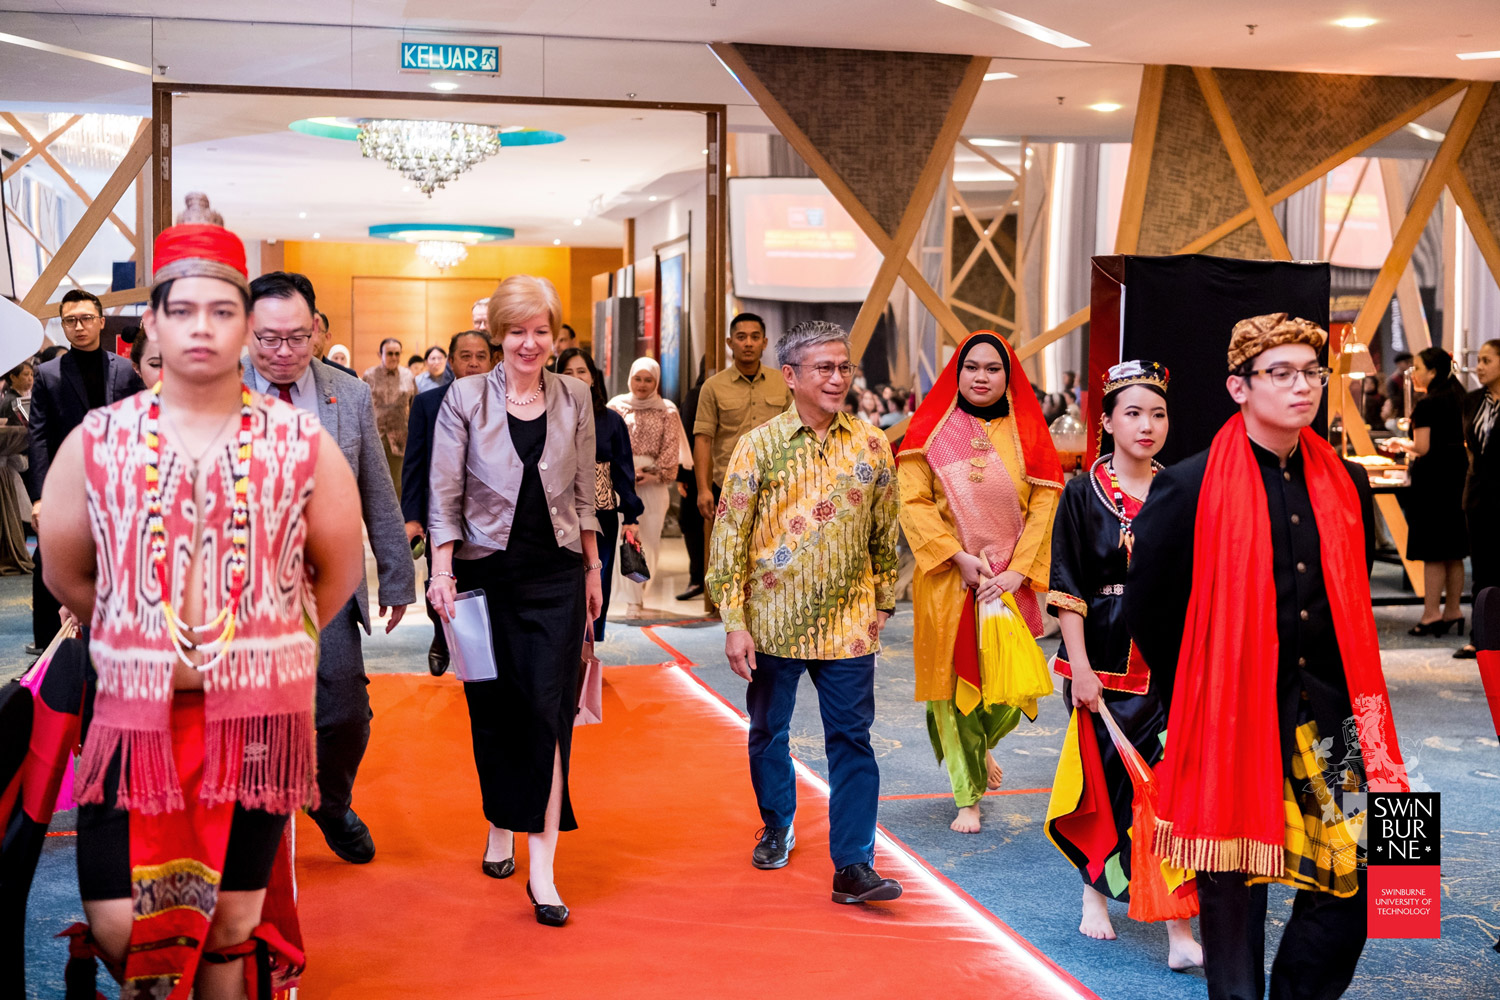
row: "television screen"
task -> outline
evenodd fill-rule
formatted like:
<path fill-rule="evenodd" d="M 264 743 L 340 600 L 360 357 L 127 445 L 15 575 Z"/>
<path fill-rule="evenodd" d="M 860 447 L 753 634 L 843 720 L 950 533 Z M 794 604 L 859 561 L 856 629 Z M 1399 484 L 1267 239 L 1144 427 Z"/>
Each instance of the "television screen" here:
<path fill-rule="evenodd" d="M 822 183 L 814 178 L 735 178 L 729 182 L 731 262 L 735 295 L 745 298 L 818 302 L 851 302 L 865 299 L 882 259 L 876 248 Z"/>

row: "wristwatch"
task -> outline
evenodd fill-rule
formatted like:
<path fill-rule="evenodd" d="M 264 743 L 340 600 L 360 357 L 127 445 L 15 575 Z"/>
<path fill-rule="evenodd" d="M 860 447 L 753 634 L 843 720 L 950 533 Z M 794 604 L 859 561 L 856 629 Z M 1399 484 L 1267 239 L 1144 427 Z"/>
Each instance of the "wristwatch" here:
<path fill-rule="evenodd" d="M 586 571 L 602 570 L 603 562 L 600 560 L 585 566 Z"/>

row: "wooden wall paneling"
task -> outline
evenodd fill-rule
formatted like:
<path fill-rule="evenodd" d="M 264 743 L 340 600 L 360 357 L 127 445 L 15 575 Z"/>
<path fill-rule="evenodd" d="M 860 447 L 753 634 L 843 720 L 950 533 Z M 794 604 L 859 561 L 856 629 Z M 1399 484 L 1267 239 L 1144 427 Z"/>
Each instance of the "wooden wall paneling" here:
<path fill-rule="evenodd" d="M 348 336 L 339 340 L 350 348 L 351 367 L 360 373 L 380 362 L 379 343 L 392 336 L 403 344 L 402 364 L 412 352 L 420 339 L 425 339 L 428 319 L 426 280 L 418 278 L 356 277 L 350 282 L 353 307 Z"/>
<path fill-rule="evenodd" d="M 63 277 L 76 261 L 83 250 L 97 233 L 151 155 L 150 130 L 142 130 L 101 189 L 97 197 L 92 199 L 81 217 L 21 303 L 23 308 L 32 313 L 47 301 Z"/>
<path fill-rule="evenodd" d="M 1145 65 L 1143 69 L 1121 210 L 1115 244 L 1116 254 L 1131 254 L 1136 253 L 1144 211 L 1146 191 L 1159 121 L 1166 70 L 1165 65 Z"/>
<path fill-rule="evenodd" d="M 575 329 L 581 341 L 592 344 L 593 338 L 593 284 L 596 275 L 614 270 L 618 265 L 618 252 L 608 248 L 575 247 L 570 249 L 569 258 L 571 291 L 564 293 L 564 304 L 568 323 Z"/>
<path fill-rule="evenodd" d="M 422 280 L 426 288 L 425 323 L 420 332 L 413 330 L 409 336 L 402 338 L 408 354 L 423 353 L 432 346 L 442 346 L 445 351 L 453 334 L 471 328 L 473 302 L 491 294 L 497 282 L 487 278 L 440 278 Z M 569 288 L 558 288 L 566 310 L 569 299 Z"/>
<path fill-rule="evenodd" d="M 1230 115 L 1229 110 L 1211 68 L 1195 67 L 1193 71 L 1213 119 L 1251 209 L 1275 259 L 1291 261 L 1291 255 L 1264 193 L 1248 151 Z"/>
<path fill-rule="evenodd" d="M 1356 320 L 1357 337 L 1367 344 L 1388 306 L 1401 273 L 1405 268 L 1448 178 L 1456 173 L 1456 163 L 1494 85 L 1486 80 L 1470 85 L 1426 174 L 1414 193 L 1407 214 L 1394 239 L 1392 247 Z"/>
<path fill-rule="evenodd" d="M 1412 264 L 1409 259 L 1399 277 L 1396 289 L 1396 295 L 1400 308 L 1403 327 L 1406 333 L 1409 350 L 1415 353 L 1432 345 L 1431 333 Z M 1405 218 L 1409 198 L 1401 179 L 1399 165 L 1390 159 L 1381 159 L 1379 163 L 1387 207 L 1389 232 L 1393 241 L 1396 234 Z"/>
<path fill-rule="evenodd" d="M 152 107 L 152 138 L 153 142 L 151 211 L 153 216 L 153 238 L 173 223 L 172 175 L 172 91 L 160 84 L 153 86 Z"/>

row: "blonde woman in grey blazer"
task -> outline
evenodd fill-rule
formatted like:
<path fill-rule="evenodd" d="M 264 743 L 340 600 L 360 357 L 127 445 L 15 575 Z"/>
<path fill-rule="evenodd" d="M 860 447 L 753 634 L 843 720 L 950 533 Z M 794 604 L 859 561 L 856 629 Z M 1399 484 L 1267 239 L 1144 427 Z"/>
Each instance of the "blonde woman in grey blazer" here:
<path fill-rule="evenodd" d="M 445 620 L 451 617 L 457 592 L 483 590 L 490 618 L 497 678 L 464 683 L 485 817 L 491 824 L 481 871 L 505 879 L 515 872 L 515 832 L 528 834 L 529 892 L 539 924 L 561 927 L 569 915 L 553 880 L 558 831 L 577 829 L 568 789 L 569 760 L 585 622 L 599 616 L 602 600 L 594 478 L 595 435 L 590 390 L 580 380 L 544 371 L 560 316 L 560 301 L 550 281 L 515 275 L 500 284 L 488 302 L 489 335 L 504 350 L 503 362 L 487 374 L 458 379 L 450 388 L 438 416 L 432 447 L 428 533 L 434 556 L 428 598 Z"/>

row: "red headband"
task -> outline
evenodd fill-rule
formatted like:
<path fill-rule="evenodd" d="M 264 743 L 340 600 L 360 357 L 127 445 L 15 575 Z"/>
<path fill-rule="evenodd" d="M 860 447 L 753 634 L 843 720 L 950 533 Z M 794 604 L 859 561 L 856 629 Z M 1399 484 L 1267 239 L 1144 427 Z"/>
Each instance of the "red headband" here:
<path fill-rule="evenodd" d="M 154 283 L 194 276 L 203 276 L 222 279 L 248 292 L 248 275 L 244 246 L 238 236 L 221 226 L 206 224 L 183 224 L 164 229 L 154 242 Z"/>

